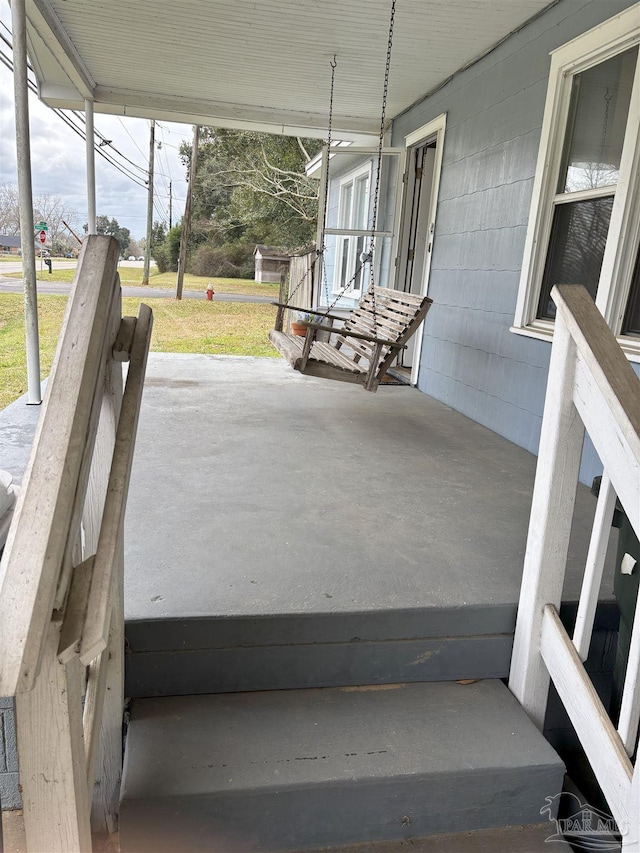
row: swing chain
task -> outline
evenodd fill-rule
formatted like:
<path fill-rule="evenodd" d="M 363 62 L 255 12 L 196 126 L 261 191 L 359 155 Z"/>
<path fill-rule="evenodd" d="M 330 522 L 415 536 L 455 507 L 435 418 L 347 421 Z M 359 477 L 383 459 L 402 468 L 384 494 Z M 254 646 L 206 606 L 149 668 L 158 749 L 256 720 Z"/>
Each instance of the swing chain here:
<path fill-rule="evenodd" d="M 391 6 L 386 59 L 381 112 L 380 130 L 378 144 L 378 156 L 376 174 L 376 183 L 375 187 L 371 234 L 369 251 L 372 258 L 375 246 L 375 232 L 377 227 L 378 207 L 381 175 L 382 151 L 384 139 L 390 68 L 396 5 L 396 0 L 392 0 Z M 372 293 L 372 308 L 374 335 L 377 334 L 377 318 L 373 259 L 370 265 L 370 286 Z"/>
<path fill-rule="evenodd" d="M 378 154 L 370 242 L 367 252 L 362 254 L 360 261 L 353 276 L 341 289 L 325 310 L 317 313 L 322 317 L 327 317 L 360 274 L 365 264 L 370 263 L 370 286 L 372 297 L 371 304 L 374 336 L 377 335 L 377 311 L 376 307 L 374 262 L 375 234 L 377 227 L 378 208 L 381 174 L 382 152 L 384 140 L 386 114 L 394 24 L 395 20 L 396 0 L 392 0 L 391 5 L 381 111 L 380 129 L 378 143 Z M 329 171 L 328 166 L 325 171 L 322 236 L 321 246 L 316 248 L 316 261 L 321 260 L 323 281 L 326 300 L 329 304 L 329 295 L 325 259 L 325 237 L 328 207 Z M 335 53 L 331 62 L 331 80 L 327 135 L 327 159 L 331 150 L 335 73 L 337 61 Z M 287 299 L 287 305 L 307 277 L 314 264 L 311 264 Z"/>
<path fill-rule="evenodd" d="M 335 73 L 337 65 L 337 58 L 334 53 L 333 59 L 330 63 L 331 71 L 331 78 L 328 119 L 327 131 L 326 154 L 327 160 L 326 167 L 324 171 L 324 189 L 322 231 L 321 245 L 317 250 L 318 257 L 321 257 L 321 271 L 325 293 L 325 299 L 328 304 L 329 300 L 329 294 L 326 270 L 326 265 L 324 259 L 325 251 L 326 247 L 325 234 L 327 223 L 329 188 L 329 162 L 332 140 L 332 130 L 334 95 Z"/>
<path fill-rule="evenodd" d="M 353 276 L 341 289 L 325 312 L 329 314 L 358 277 L 365 264 L 369 263 L 370 269 L 370 288 L 372 297 L 373 333 L 377 335 L 377 312 L 376 307 L 374 262 L 375 234 L 377 226 L 378 206 L 381 175 L 382 147 L 383 149 L 390 68 L 396 5 L 396 0 L 392 0 L 390 15 L 382 101 L 380 128 L 378 143 L 378 154 L 370 242 L 367 252 L 361 256 L 360 261 Z M 323 258 L 323 267 L 325 279 L 325 290 L 328 303 L 328 289 L 326 285 L 326 271 Z M 325 191 L 325 227 L 326 225 L 326 208 L 328 191 Z M 328 168 L 326 174 L 326 185 L 328 188 Z"/>

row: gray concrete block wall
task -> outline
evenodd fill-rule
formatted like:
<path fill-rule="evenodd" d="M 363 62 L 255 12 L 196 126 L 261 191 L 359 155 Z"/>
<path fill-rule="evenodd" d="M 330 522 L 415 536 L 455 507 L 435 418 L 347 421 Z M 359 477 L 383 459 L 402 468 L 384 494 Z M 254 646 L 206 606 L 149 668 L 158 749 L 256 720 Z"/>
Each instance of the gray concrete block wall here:
<path fill-rule="evenodd" d="M 393 145 L 404 145 L 404 136 L 446 111 L 447 123 L 429 292 L 435 302 L 425 324 L 418 388 L 536 454 L 538 447 L 551 344 L 509 332 L 514 318 L 550 65 L 549 52 L 633 4 L 628 0 L 562 0 L 552 9 L 519 31 L 479 62 L 453 78 L 445 87 L 394 120 Z M 590 442 L 586 442 L 581 477 L 587 483 L 601 466 Z"/>
<path fill-rule="evenodd" d="M 0 698 L 0 799 L 3 809 L 19 808 L 21 804 L 20 796 L 18 790 L 18 772 L 17 749 L 14 712 L 12 699 Z"/>
<path fill-rule="evenodd" d="M 21 398 L 0 411 L 0 469 L 8 471 L 12 474 L 15 484 L 20 485 L 25 470 L 34 432 L 43 407 L 25 405 L 25 398 Z M 3 809 L 20 808 L 21 800 L 18 789 L 18 772 L 14 704 L 12 698 L 0 698 L 0 799 Z M 46 385 L 46 379 L 43 384 L 43 392 Z"/>

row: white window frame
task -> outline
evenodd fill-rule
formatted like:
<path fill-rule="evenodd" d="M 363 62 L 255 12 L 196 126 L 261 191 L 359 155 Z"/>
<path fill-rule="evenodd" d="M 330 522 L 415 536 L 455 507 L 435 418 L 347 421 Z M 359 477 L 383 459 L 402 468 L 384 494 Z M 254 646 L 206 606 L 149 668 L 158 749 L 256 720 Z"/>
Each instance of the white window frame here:
<path fill-rule="evenodd" d="M 640 2 L 552 52 L 549 81 L 533 190 L 513 332 L 547 340 L 553 336 L 554 321 L 536 318 L 539 298 L 550 236 L 556 193 L 569 113 L 573 76 L 580 73 L 640 44 Z M 618 178 L 597 293 L 596 304 L 631 360 L 640 361 L 640 341 L 634 337 L 621 337 L 620 332 L 630 288 L 640 234 L 640 50 L 635 72 Z M 578 199 L 579 193 L 572 193 L 572 198 Z"/>
<path fill-rule="evenodd" d="M 398 259 L 401 236 L 407 226 L 405 214 L 405 194 L 407 190 L 406 171 L 407 159 L 412 148 L 432 141 L 436 142 L 436 153 L 433 168 L 431 195 L 429 201 L 430 222 L 429 230 L 432 249 L 426 253 L 425 262 L 422 273 L 421 295 L 426 296 L 429 291 L 430 276 L 439 194 L 442 169 L 447 113 L 442 113 L 434 119 L 405 136 L 405 157 L 403 168 L 405 179 L 401 182 L 402 192 L 398 197 L 398 208 L 400 212 L 396 213 L 397 220 L 401 223 L 394 246 L 393 254 L 396 269 L 395 288 L 399 289 L 400 268 Z M 411 385 L 417 385 L 419 376 L 422 347 L 424 338 L 422 324 L 416 335 L 416 339 L 410 381 Z"/>
<path fill-rule="evenodd" d="M 355 190 L 357 181 L 366 176 L 367 184 L 365 201 L 366 221 L 362 229 L 367 232 L 367 240 L 370 235 L 372 162 L 368 161 L 341 177 L 339 181 L 337 231 L 343 231 L 347 232 L 336 237 L 335 257 L 333 281 L 333 295 L 340 293 L 346 298 L 360 298 L 366 289 L 366 282 L 363 276 L 363 286 L 357 290 L 351 287 L 343 292 L 340 277 L 345 241 L 347 242 L 349 255 L 347 273 L 347 282 L 354 275 L 358 260 L 353 257 L 357 240 L 357 236 L 347 233 L 354 230 L 351 213 L 348 224 L 342 224 L 341 219 L 344 188 L 350 184 L 353 186 L 351 205 L 355 204 Z"/>

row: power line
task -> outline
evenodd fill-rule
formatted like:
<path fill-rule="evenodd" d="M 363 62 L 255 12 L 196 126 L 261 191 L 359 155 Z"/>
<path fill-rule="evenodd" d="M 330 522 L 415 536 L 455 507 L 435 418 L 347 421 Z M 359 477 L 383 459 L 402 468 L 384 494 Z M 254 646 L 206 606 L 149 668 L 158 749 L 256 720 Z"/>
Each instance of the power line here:
<path fill-rule="evenodd" d="M 137 143 L 126 127 L 122 120 L 118 117 L 118 120 L 121 125 L 138 150 L 144 158 L 145 156 L 144 152 L 142 151 Z"/>
<path fill-rule="evenodd" d="M 76 126 L 71 119 L 72 114 L 86 126 L 86 120 L 84 114 L 73 110 L 68 114 L 57 108 L 51 108 L 72 130 L 84 140 L 86 140 L 86 132 Z M 146 188 L 147 183 L 141 184 L 139 176 L 131 173 L 129 169 L 116 161 L 105 153 L 100 146 L 94 143 L 94 150 L 108 162 L 124 175 L 132 180 L 140 186 Z M 141 172 L 145 176 L 149 173 L 128 158 L 98 131 L 94 131 L 104 144 L 108 144 L 115 154 L 129 163 Z M 13 60 L 0 51 L 0 61 L 13 73 Z M 0 39 L 13 51 L 13 43 L 0 33 Z M 37 95 L 37 85 L 29 79 L 28 84 L 30 91 Z M 12 35 L 11 30 L 4 22 L 0 21 L 9 34 Z M 34 75 L 33 69 L 29 63 L 27 68 Z"/>
<path fill-rule="evenodd" d="M 157 204 L 156 199 L 154 199 L 153 205 L 155 210 L 159 218 L 165 225 L 168 220 L 168 216 L 166 211 L 162 211 Z"/>
<path fill-rule="evenodd" d="M 116 161 L 113 156 L 118 156 L 140 172 L 142 176 L 148 178 L 148 171 L 137 164 L 125 155 L 109 140 L 99 131 L 94 128 L 94 135 L 100 139 L 99 144 L 94 140 L 94 151 L 127 178 L 142 188 L 148 189 L 148 179 L 142 184 L 140 176 L 131 172 L 130 168 Z M 49 107 L 76 135 L 86 142 L 86 118 L 83 113 L 73 110 L 65 112 L 58 108 Z M 167 210 L 159 194 L 154 194 L 153 206 L 160 219 L 165 225 L 169 218 Z M 15 67 L 12 60 L 0 49 L 0 62 L 13 72 Z M 137 143 L 122 121 L 118 119 L 123 128 L 140 153 L 144 155 Z M 37 83 L 32 80 L 28 80 L 28 88 L 33 94 L 38 95 Z M 13 50 L 12 42 L 0 33 L 0 39 L 9 49 Z M 157 172 L 164 181 L 167 194 L 164 198 L 170 197 L 170 191 L 166 184 L 167 175 L 161 172 Z M 164 154 L 169 180 L 172 181 L 170 164 L 165 150 Z M 11 31 L 4 22 L 0 22 L 11 36 Z M 34 74 L 32 67 L 28 64 L 28 71 Z M 103 148 L 108 146 L 110 150 L 108 154 Z M 164 128 L 161 128 L 164 145 Z"/>
<path fill-rule="evenodd" d="M 146 184 L 140 182 L 137 176 L 133 174 L 125 167 L 118 163 L 104 152 L 99 146 L 94 143 L 94 151 L 125 176 L 142 188 L 146 188 Z M 86 140 L 86 133 L 74 123 L 69 115 L 60 109 L 51 107 L 50 109 L 74 132 L 82 139 Z M 0 50 L 0 60 L 12 73 L 14 69 L 13 61 Z M 28 87 L 31 92 L 37 96 L 37 87 L 32 81 L 28 81 Z"/>
<path fill-rule="evenodd" d="M 100 147 L 107 146 L 115 152 L 123 159 L 132 165 L 136 169 L 146 176 L 148 175 L 148 170 L 140 166 L 125 155 L 117 148 L 113 144 L 112 140 L 108 140 L 97 128 L 94 128 L 94 133 L 101 139 Z M 86 118 L 83 112 L 74 110 L 73 113 L 82 123 L 86 125 Z"/>

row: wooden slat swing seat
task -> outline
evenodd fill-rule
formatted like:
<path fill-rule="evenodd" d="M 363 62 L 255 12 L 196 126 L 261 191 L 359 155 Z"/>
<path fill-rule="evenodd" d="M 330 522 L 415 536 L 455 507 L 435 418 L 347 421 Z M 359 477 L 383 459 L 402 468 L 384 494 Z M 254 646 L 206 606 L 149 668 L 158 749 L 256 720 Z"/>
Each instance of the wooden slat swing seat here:
<path fill-rule="evenodd" d="M 282 332 L 284 309 L 293 307 L 279 302 L 275 329 L 270 332 L 269 339 L 294 369 L 306 375 L 361 384 L 368 391 L 375 391 L 396 357 L 419 327 L 432 303 L 430 298 L 376 286 L 363 296 L 357 308 L 346 318 L 322 311 L 320 318 L 328 323 L 305 323 L 307 329 L 305 338 Z M 318 340 L 318 332 L 328 333 L 328 341 Z M 343 321 L 342 327 L 334 328 L 333 321 Z"/>
<path fill-rule="evenodd" d="M 387 96 L 396 0 L 392 0 L 381 114 L 376 180 L 368 248 L 361 254 L 354 274 L 342 287 L 327 308 L 295 308 L 290 302 L 308 274 L 319 267 L 315 262 L 309 266 L 301 281 L 291 291 L 286 302 L 274 302 L 279 307 L 274 328 L 268 338 L 294 369 L 306 375 L 360 384 L 367 390 L 375 392 L 399 353 L 420 326 L 432 302 L 428 297 L 376 286 L 374 279 L 374 247 L 376 231 Z M 359 304 L 346 318 L 331 312 L 343 296 L 355 287 L 366 264 L 369 265 L 370 283 Z M 321 264 L 327 304 L 329 300 L 326 271 L 324 264 L 328 201 L 328 168 L 325 167 L 322 233 L 317 254 Z M 307 315 L 305 338 L 283 331 L 285 310 L 295 310 Z M 331 153 L 333 102 L 336 61 L 335 55 L 330 65 L 332 69 L 326 154 Z M 308 322 L 309 314 L 316 316 L 317 321 Z M 344 324 L 337 328 L 333 326 L 335 320 Z"/>

